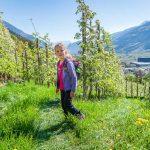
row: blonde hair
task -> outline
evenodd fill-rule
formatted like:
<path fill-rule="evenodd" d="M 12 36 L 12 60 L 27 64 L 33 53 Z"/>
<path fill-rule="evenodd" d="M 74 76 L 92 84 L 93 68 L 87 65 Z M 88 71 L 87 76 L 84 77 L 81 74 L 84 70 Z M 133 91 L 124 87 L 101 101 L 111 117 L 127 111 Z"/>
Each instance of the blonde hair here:
<path fill-rule="evenodd" d="M 67 49 L 63 43 L 57 43 L 54 48 L 55 50 L 57 47 L 61 47 L 66 53 L 66 58 L 68 58 L 72 60 L 73 58 L 73 56 L 69 53 Z"/>

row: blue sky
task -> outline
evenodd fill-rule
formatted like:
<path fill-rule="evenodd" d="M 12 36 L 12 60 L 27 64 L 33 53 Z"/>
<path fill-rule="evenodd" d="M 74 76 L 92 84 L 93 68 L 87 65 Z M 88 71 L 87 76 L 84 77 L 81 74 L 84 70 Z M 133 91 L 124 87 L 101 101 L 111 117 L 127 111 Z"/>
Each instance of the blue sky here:
<path fill-rule="evenodd" d="M 29 19 L 32 18 L 37 31 L 42 35 L 49 33 L 49 36 L 52 42 L 61 41 L 75 41 L 74 38 L 75 33 L 79 31 L 77 20 L 80 16 L 75 15 L 77 5 L 75 0 L 0 0 L 0 12 L 4 12 L 3 16 L 2 14 L 3 19 L 20 29 L 29 34 L 32 34 L 34 31 L 33 27 Z M 150 0 L 85 0 L 86 4 L 88 4 L 92 10 L 96 12 L 97 14 L 95 18 L 100 20 L 105 30 L 111 33 L 117 32 L 125 29 L 130 27 L 138 25 L 145 21 L 150 21 L 150 10 L 149 8 L 150 4 Z"/>

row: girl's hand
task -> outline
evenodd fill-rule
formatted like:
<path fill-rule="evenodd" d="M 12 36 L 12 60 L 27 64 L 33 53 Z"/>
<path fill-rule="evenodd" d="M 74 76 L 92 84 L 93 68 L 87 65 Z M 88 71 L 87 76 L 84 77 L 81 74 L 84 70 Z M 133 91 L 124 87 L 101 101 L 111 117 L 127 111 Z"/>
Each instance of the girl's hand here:
<path fill-rule="evenodd" d="M 70 96 L 71 98 L 75 96 L 75 93 L 71 91 L 70 94 Z"/>

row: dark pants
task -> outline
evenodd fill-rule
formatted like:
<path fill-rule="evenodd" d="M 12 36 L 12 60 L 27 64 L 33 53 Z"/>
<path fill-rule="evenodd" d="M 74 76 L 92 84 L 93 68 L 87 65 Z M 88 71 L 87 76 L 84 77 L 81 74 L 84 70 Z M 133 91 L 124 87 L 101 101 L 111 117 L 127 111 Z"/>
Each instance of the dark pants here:
<path fill-rule="evenodd" d="M 72 98 L 70 96 L 70 92 L 72 91 L 68 90 L 70 91 L 65 91 L 61 90 L 61 104 L 65 115 L 68 115 L 68 111 L 69 112 L 74 115 L 76 115 L 80 114 L 80 111 L 73 106 L 72 103 Z"/>

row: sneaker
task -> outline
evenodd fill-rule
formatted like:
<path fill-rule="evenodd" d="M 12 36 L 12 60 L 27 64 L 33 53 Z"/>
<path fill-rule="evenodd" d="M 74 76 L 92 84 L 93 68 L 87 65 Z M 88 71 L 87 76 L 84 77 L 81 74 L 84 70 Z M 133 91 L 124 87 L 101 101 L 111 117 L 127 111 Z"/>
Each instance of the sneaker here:
<path fill-rule="evenodd" d="M 81 113 L 77 115 L 78 119 L 82 120 L 85 119 L 85 115 L 82 113 Z"/>

